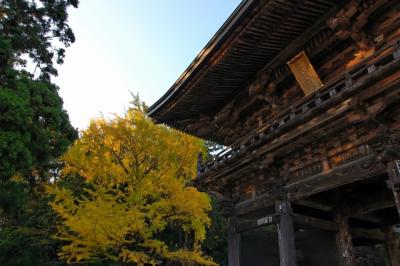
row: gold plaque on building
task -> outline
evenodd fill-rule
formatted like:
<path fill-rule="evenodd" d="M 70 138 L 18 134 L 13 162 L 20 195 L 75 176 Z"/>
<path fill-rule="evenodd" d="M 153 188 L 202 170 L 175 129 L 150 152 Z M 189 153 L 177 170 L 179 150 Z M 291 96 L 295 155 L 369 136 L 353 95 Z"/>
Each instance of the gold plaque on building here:
<path fill-rule="evenodd" d="M 323 85 L 319 77 L 304 51 L 302 51 L 291 60 L 288 63 L 289 66 L 296 79 L 303 91 L 306 96 L 310 94 L 316 90 L 322 87 Z"/>

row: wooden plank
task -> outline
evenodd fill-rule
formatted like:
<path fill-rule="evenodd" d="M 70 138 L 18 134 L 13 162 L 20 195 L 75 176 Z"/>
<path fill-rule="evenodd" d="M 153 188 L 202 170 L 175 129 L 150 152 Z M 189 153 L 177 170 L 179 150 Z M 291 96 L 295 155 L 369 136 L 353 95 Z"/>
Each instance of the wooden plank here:
<path fill-rule="evenodd" d="M 359 159 L 340 166 L 326 172 L 308 177 L 293 183 L 291 183 L 285 186 L 285 190 L 288 191 L 288 197 L 292 200 L 299 200 L 316 193 L 344 185 L 357 180 L 363 180 L 386 173 L 386 167 L 376 159 L 376 155 L 369 155 Z M 235 213 L 240 216 L 247 212 L 271 205 L 272 203 L 273 197 L 270 193 L 266 193 L 249 200 L 238 203 L 235 207 Z"/>
<path fill-rule="evenodd" d="M 280 215 L 279 223 L 277 227 L 278 231 L 279 246 L 280 258 L 280 266 L 296 266 L 296 252 L 295 243 L 294 226 L 293 222 L 291 205 L 289 201 L 280 201 L 276 203 L 276 210 Z"/>
<path fill-rule="evenodd" d="M 325 220 L 307 216 L 296 214 L 294 214 L 293 217 L 294 223 L 297 225 L 301 225 L 312 228 L 317 228 L 322 230 L 333 231 L 337 231 L 338 229 L 338 225 L 333 222 Z"/>
<path fill-rule="evenodd" d="M 355 215 L 359 215 L 368 214 L 372 212 L 396 206 L 396 204 L 392 194 L 390 190 L 386 190 L 376 193 L 371 193 L 367 198 L 363 199 L 358 202 L 352 204 L 353 206 L 348 205 L 347 212 L 350 216 L 351 214 Z"/>
<path fill-rule="evenodd" d="M 350 232 L 350 228 L 348 222 L 348 218 L 341 213 L 335 213 L 334 218 L 335 222 L 338 227 L 338 231 L 336 234 L 336 240 L 338 251 L 338 257 L 340 262 L 340 266 L 356 266 L 356 260 L 352 242 L 352 237 Z"/>
<path fill-rule="evenodd" d="M 237 225 L 236 226 L 236 231 L 238 232 L 242 232 L 250 230 L 263 226 L 272 224 L 276 224 L 279 220 L 279 214 L 275 214 L 268 215 L 260 218 L 244 222 Z"/>
<path fill-rule="evenodd" d="M 297 205 L 306 207 L 314 209 L 325 212 L 331 213 L 334 204 L 319 200 L 311 199 L 307 198 L 309 199 L 303 199 L 295 202 L 296 204 Z M 357 210 L 357 208 L 351 207 L 346 210 L 346 215 L 350 216 L 349 217 L 368 222 L 374 224 L 378 225 L 382 223 L 382 221 L 378 218 L 372 215 L 366 214 L 360 214 Z M 363 206 L 364 202 L 360 202 L 358 206 Z M 352 205 L 349 203 L 351 202 L 347 203 L 346 202 L 346 206 Z M 393 199 L 392 200 L 392 204 L 394 204 Z M 362 210 L 367 210 L 364 208 L 362 208 Z M 379 202 L 379 200 L 376 201 Z M 373 208 L 375 207 L 370 207 Z"/>
<path fill-rule="evenodd" d="M 239 216 L 240 216 L 250 211 L 259 209 L 265 207 L 273 206 L 273 199 L 272 197 L 268 192 L 257 197 L 238 203 L 235 207 L 235 213 Z"/>
<path fill-rule="evenodd" d="M 320 201 L 322 200 L 303 199 L 295 202 L 293 202 L 297 205 L 303 206 L 314 209 L 326 212 L 331 212 L 332 208 L 332 204 L 325 202 Z"/>
<path fill-rule="evenodd" d="M 383 242 L 385 240 L 385 236 L 383 232 L 379 229 L 374 229 L 356 228 L 351 228 L 350 230 L 351 234 L 354 239 L 358 238 L 369 239 Z"/>

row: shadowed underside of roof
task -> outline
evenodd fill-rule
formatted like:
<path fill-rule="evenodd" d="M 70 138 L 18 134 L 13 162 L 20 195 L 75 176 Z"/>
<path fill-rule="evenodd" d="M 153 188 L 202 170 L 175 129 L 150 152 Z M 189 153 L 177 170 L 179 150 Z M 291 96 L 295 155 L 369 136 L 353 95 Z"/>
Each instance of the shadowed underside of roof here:
<path fill-rule="evenodd" d="M 157 102 L 148 109 L 148 113 L 156 122 L 166 124 L 196 136 L 196 132 L 191 132 L 187 127 L 191 122 L 206 116 L 213 116 L 230 100 L 242 91 L 255 75 L 259 71 L 276 60 L 281 51 L 282 51 L 329 13 L 336 7 L 335 1 L 319 0 L 298 1 L 294 0 L 271 0 L 267 1 L 255 0 L 248 0 L 242 2 L 221 28 L 177 81 Z M 200 136 L 213 140 L 217 139 L 212 133 L 208 136 Z"/>

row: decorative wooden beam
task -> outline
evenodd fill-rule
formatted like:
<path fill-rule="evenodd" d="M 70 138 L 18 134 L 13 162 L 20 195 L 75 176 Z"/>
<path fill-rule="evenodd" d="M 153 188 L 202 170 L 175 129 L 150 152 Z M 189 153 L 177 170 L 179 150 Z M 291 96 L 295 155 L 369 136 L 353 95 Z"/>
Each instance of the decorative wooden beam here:
<path fill-rule="evenodd" d="M 376 155 L 368 155 L 363 158 L 348 163 L 335 168 L 329 171 L 309 177 L 287 185 L 286 188 L 288 190 L 290 199 L 301 199 L 318 192 L 341 186 L 354 181 L 362 180 L 385 173 L 386 170 L 384 165 L 376 159 Z"/>
<path fill-rule="evenodd" d="M 386 51 L 395 44 L 391 44 L 371 56 L 371 60 L 379 58 L 378 62 L 374 62 L 380 68 L 370 73 L 363 68 L 369 67 L 368 62 L 363 62 L 336 82 L 327 84 L 324 91 L 311 97 L 307 97 L 296 105 L 291 113 L 284 113 L 283 117 L 278 117 L 267 125 L 257 130 L 257 134 L 246 136 L 246 139 L 251 139 L 258 136 L 258 134 L 263 133 L 262 141 L 249 141 L 242 145 L 235 147 L 235 154 L 234 158 L 228 158 L 232 152 L 223 155 L 229 160 L 228 165 L 216 172 L 210 171 L 212 167 L 215 168 L 217 164 L 203 170 L 201 174 L 201 178 L 211 178 L 216 181 L 222 176 L 228 176 L 239 169 L 243 169 L 253 162 L 253 158 L 249 158 L 248 154 L 251 149 L 253 157 L 261 156 L 267 153 L 277 152 L 276 150 L 283 146 L 288 147 L 287 143 L 292 143 L 296 137 L 305 135 L 320 128 L 323 124 L 327 124 L 331 120 L 337 120 L 357 106 L 350 107 L 354 101 L 349 102 L 344 99 L 359 92 L 373 82 L 385 82 L 380 85 L 376 85 L 374 89 L 370 89 L 363 97 L 370 97 L 396 87 L 399 83 L 399 79 L 392 73 L 400 68 L 400 62 L 390 53 Z M 301 130 L 291 131 L 297 125 L 302 124 Z M 370 116 L 373 116 L 376 108 L 372 108 Z M 353 84 L 350 86 L 343 87 L 343 83 Z M 312 118 L 319 114 L 319 116 L 313 119 Z M 335 105 L 335 108 L 328 109 Z M 369 117 L 364 116 L 364 120 Z"/>
<path fill-rule="evenodd" d="M 279 222 L 279 214 L 275 214 L 268 215 L 260 218 L 244 222 L 236 225 L 236 231 L 238 232 L 242 232 L 254 229 L 259 227 L 268 225 L 273 224 L 275 224 Z"/>
<path fill-rule="evenodd" d="M 398 131 L 389 132 L 388 128 L 384 125 L 380 123 L 380 127 L 382 132 L 377 138 L 375 138 L 371 144 L 371 146 L 375 151 L 378 155 L 377 159 L 383 164 L 386 164 L 387 173 L 389 177 L 388 183 L 389 187 L 392 191 L 399 215 L 400 217 L 400 132 Z"/>
<path fill-rule="evenodd" d="M 348 4 L 343 8 L 334 16 L 327 21 L 328 27 L 335 30 L 335 34 L 341 39 L 352 38 L 355 43 L 363 50 L 367 50 L 371 47 L 372 41 L 363 27 L 367 24 L 369 15 L 385 3 L 387 1 L 383 0 L 369 1 L 369 3 L 363 3 L 360 1 L 354 1 L 348 1 Z"/>
<path fill-rule="evenodd" d="M 245 201 L 238 203 L 235 207 L 235 213 L 239 216 L 243 215 L 248 212 L 256 210 L 264 207 L 268 207 L 273 205 L 273 198 L 269 193 L 265 193 L 255 198 Z"/>
<path fill-rule="evenodd" d="M 278 231 L 279 246 L 280 260 L 280 266 L 297 266 L 296 259 L 296 254 L 295 241 L 294 228 L 291 205 L 289 201 L 278 201 L 276 204 L 276 210 L 280 215 L 279 223 L 277 227 Z"/>
<path fill-rule="evenodd" d="M 295 182 L 287 184 L 282 191 L 287 191 L 288 197 L 292 200 L 298 200 L 306 198 L 306 197 L 320 192 L 347 184 L 351 182 L 362 180 L 381 175 L 386 173 L 386 167 L 381 161 L 377 160 L 376 155 L 372 154 L 340 166 L 327 172 L 311 176 Z M 254 210 L 271 205 L 276 196 L 268 192 L 267 193 L 260 195 L 253 199 L 242 202 L 235 206 L 235 213 L 240 216 L 249 211 Z M 354 213 L 355 215 L 359 215 L 361 213 Z"/>

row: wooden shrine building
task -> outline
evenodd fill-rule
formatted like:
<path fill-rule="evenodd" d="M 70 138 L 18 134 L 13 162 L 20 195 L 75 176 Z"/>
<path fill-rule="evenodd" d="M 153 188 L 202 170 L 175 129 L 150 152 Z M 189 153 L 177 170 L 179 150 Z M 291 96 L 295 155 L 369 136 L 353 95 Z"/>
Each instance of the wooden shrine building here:
<path fill-rule="evenodd" d="M 219 198 L 225 215 L 229 217 L 229 266 L 341 265 L 345 266 L 362 265 L 362 252 L 376 253 L 390 264 L 373 264 L 400 266 L 398 234 L 400 200 L 400 0 L 244 0 L 176 82 L 147 112 L 154 120 L 207 140 L 223 145 L 224 149 L 208 161 L 199 160 L 198 175 L 194 183 L 198 188 Z"/>

